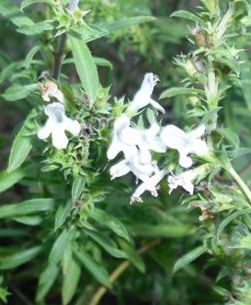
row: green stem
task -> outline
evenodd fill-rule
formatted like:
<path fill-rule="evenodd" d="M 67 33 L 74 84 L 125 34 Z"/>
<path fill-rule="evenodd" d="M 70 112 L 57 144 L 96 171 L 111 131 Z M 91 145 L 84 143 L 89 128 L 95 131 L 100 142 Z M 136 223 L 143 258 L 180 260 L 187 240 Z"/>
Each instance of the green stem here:
<path fill-rule="evenodd" d="M 67 34 L 65 33 L 59 37 L 57 48 L 55 55 L 55 58 L 53 71 L 52 75 L 55 80 L 58 80 L 59 77 L 61 72 L 62 63 L 64 55 L 64 51 L 67 39 Z M 79 1 L 80 0 L 71 0 L 69 3 L 67 8 L 68 8 L 69 13 L 70 13 L 77 9 Z"/>
<path fill-rule="evenodd" d="M 236 182 L 238 185 L 240 189 L 246 197 L 250 205 L 251 205 L 251 191 L 241 177 L 232 166 L 231 164 L 230 166 L 226 167 L 227 172 L 229 173 Z"/>
<path fill-rule="evenodd" d="M 109 278 L 111 284 L 115 282 L 123 273 L 130 265 L 130 262 L 128 261 L 124 261 L 112 272 Z M 107 291 L 107 290 L 105 287 L 101 286 L 96 292 L 88 304 L 89 305 L 98 305 L 100 301 Z M 138 250 L 139 255 L 140 254 L 143 254 L 160 243 L 160 239 L 156 239 L 151 241 Z"/>

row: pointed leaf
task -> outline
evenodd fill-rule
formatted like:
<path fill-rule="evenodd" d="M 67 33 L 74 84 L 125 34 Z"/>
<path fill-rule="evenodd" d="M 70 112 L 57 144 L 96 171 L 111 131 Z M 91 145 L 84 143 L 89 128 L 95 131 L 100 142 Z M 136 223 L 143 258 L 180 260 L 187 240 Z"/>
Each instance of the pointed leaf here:
<path fill-rule="evenodd" d="M 8 171 L 9 172 L 10 172 L 20 167 L 26 159 L 32 148 L 31 140 L 31 136 L 27 135 L 32 125 L 33 120 L 36 115 L 36 111 L 32 110 L 30 114 L 29 114 L 20 130 L 17 134 L 13 142 L 9 158 Z"/>
<path fill-rule="evenodd" d="M 78 258 L 89 272 L 96 278 L 98 282 L 99 282 L 103 285 L 109 288 L 111 288 L 111 284 L 109 280 L 109 275 L 107 271 L 102 265 L 98 263 L 86 252 L 82 250 L 80 252 L 79 250 L 77 251 L 76 249 L 75 253 Z"/>
<path fill-rule="evenodd" d="M 72 51 L 76 69 L 80 79 L 82 85 L 89 99 L 91 104 L 93 104 L 97 98 L 99 87 L 99 79 L 96 65 L 95 64 L 94 59 L 90 51 L 85 43 L 77 38 L 73 37 L 74 36 L 69 36 L 70 45 Z"/>
<path fill-rule="evenodd" d="M 198 247 L 195 249 L 186 254 L 177 260 L 175 264 L 173 269 L 173 273 L 175 273 L 179 270 L 186 267 L 189 264 L 195 260 L 200 256 L 206 252 L 207 251 L 207 247 L 205 245 L 201 245 L 203 246 Z"/>

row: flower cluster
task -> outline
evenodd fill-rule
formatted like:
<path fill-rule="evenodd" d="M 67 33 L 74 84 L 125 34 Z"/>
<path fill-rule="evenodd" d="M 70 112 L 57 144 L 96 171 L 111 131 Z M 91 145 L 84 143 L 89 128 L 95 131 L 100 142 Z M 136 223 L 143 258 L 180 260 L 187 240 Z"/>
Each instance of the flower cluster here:
<path fill-rule="evenodd" d="M 153 196 L 158 196 L 157 188 L 160 181 L 171 171 L 168 169 L 160 169 L 157 163 L 152 156 L 152 151 L 161 154 L 165 154 L 168 149 L 174 149 L 178 151 L 179 155 L 179 165 L 183 168 L 189 168 L 193 165 L 193 161 L 190 155 L 205 156 L 208 152 L 208 147 L 206 142 L 201 139 L 205 132 L 205 126 L 202 125 L 187 133 L 173 125 L 169 125 L 162 127 L 156 123 L 152 123 L 150 127 L 142 130 L 136 127 L 132 123 L 132 118 L 138 114 L 138 111 L 150 105 L 154 107 L 155 109 L 164 113 L 164 109 L 155 101 L 151 97 L 155 86 L 159 78 L 152 73 L 147 73 L 140 88 L 128 106 L 127 110 L 116 119 L 113 126 L 112 141 L 106 155 L 110 161 L 116 158 L 119 153 L 123 154 L 124 159 L 111 167 L 110 170 L 111 179 L 117 178 L 132 172 L 136 178 L 136 183 L 141 182 L 131 197 L 131 202 L 138 201 L 142 201 L 141 196 L 146 191 L 150 192 Z M 170 191 L 180 186 L 193 195 L 194 187 L 193 182 L 197 176 L 197 172 L 192 169 L 177 175 L 169 175 L 167 179 Z"/>
<path fill-rule="evenodd" d="M 52 139 L 52 143 L 55 148 L 60 149 L 65 149 L 68 144 L 68 139 L 64 131 L 70 132 L 73 136 L 77 136 L 80 132 L 81 126 L 77 121 L 69 118 L 65 115 L 64 102 L 64 98 L 63 94 L 59 89 L 55 83 L 51 81 L 46 81 L 41 87 L 41 93 L 43 100 L 47 102 L 52 102 L 44 108 L 44 112 L 48 118 L 44 126 L 39 130 L 37 135 L 39 139 L 45 140 L 51 135 Z M 56 102 L 52 100 L 57 100 Z"/>

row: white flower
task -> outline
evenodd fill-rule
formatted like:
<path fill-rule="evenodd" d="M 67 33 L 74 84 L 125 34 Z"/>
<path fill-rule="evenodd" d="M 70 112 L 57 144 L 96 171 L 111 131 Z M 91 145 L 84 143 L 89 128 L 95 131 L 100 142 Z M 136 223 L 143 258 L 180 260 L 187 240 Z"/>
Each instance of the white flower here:
<path fill-rule="evenodd" d="M 130 127 L 130 120 L 125 114 L 121 114 L 115 121 L 113 131 L 113 137 L 112 142 L 107 152 L 107 156 L 109 160 L 114 159 L 118 153 L 122 151 L 126 159 L 130 159 L 137 155 L 138 155 L 138 150 L 140 150 L 141 163 L 147 163 L 151 162 L 151 155 L 150 150 L 158 152 L 165 152 L 166 148 L 163 144 L 158 135 L 160 128 L 157 123 L 152 124 L 151 128 L 144 130 L 139 130 L 135 128 Z"/>
<path fill-rule="evenodd" d="M 57 85 L 57 84 L 50 80 L 47 80 L 43 85 L 42 83 L 40 90 L 41 88 L 41 94 L 44 101 L 50 102 L 51 98 L 56 98 L 59 102 L 63 103 L 64 102 L 64 98 L 63 94 L 59 89 Z"/>
<path fill-rule="evenodd" d="M 203 124 L 194 130 L 187 133 L 177 127 L 173 125 L 168 125 L 164 127 L 160 134 L 160 137 L 162 141 L 167 147 L 178 150 L 179 154 L 179 163 L 182 167 L 187 168 L 191 167 L 193 163 L 191 158 L 187 155 L 191 153 L 199 156 L 203 156 L 207 154 L 209 149 L 206 142 L 200 138 L 205 132 L 205 127 Z"/>
<path fill-rule="evenodd" d="M 167 180 L 170 189 L 169 194 L 175 189 L 179 186 L 180 186 L 183 188 L 192 195 L 194 191 L 194 188 L 193 181 L 198 175 L 198 173 L 194 170 L 190 170 L 185 172 L 184 172 L 176 176 L 172 175 L 168 176 Z"/>
<path fill-rule="evenodd" d="M 133 99 L 130 103 L 128 107 L 128 112 L 133 114 L 136 113 L 142 108 L 150 104 L 155 108 L 163 113 L 165 112 L 164 108 L 160 106 L 157 102 L 152 99 L 151 96 L 153 92 L 153 90 L 156 84 L 159 80 L 158 76 L 157 76 L 152 73 L 146 73 L 143 81 L 140 88 L 136 93 Z"/>
<path fill-rule="evenodd" d="M 130 132 L 131 131 L 130 124 L 130 120 L 125 114 L 121 114 L 115 121 L 114 123 L 113 132 L 113 137 L 112 142 L 107 152 L 107 158 L 110 160 L 114 159 L 118 154 L 119 152 L 123 151 L 124 154 L 126 158 L 130 158 L 136 154 L 137 154 L 137 150 L 136 146 L 137 140 L 137 134 Z"/>
<path fill-rule="evenodd" d="M 149 191 L 150 192 L 152 196 L 156 197 L 158 196 L 157 187 L 160 181 L 163 179 L 167 172 L 166 170 L 161 170 L 163 171 L 159 171 L 152 176 L 150 177 L 141 184 L 135 191 L 131 197 L 130 204 L 131 204 L 136 201 L 140 202 L 142 201 L 141 197 L 142 195 L 145 191 Z"/>
<path fill-rule="evenodd" d="M 146 163 L 142 163 L 141 160 L 140 152 L 138 150 L 137 154 L 130 159 L 126 159 L 119 162 L 111 167 L 110 170 L 111 179 L 116 179 L 114 178 L 120 177 L 127 174 L 127 173 L 132 172 L 136 177 L 138 179 L 142 181 L 145 181 L 151 176 L 155 173 L 158 172 L 158 168 L 155 162 L 149 161 L 151 162 Z"/>
<path fill-rule="evenodd" d="M 54 102 L 45 107 L 44 111 L 48 118 L 45 124 L 39 131 L 37 135 L 39 139 L 47 139 L 52 134 L 52 143 L 55 148 L 59 149 L 63 149 L 67 147 L 68 143 L 68 139 L 65 133 L 65 130 L 70 132 L 72 135 L 76 136 L 80 133 L 81 127 L 79 123 L 75 120 L 68 118 L 65 114 L 64 106 L 60 103 Z"/>

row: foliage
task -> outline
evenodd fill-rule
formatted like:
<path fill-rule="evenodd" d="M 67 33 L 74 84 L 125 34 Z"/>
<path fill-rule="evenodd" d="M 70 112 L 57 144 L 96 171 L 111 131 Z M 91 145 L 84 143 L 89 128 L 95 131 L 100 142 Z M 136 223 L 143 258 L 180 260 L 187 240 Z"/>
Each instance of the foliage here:
<path fill-rule="evenodd" d="M 124 1 L 24 0 L 17 3 L 1 0 L 0 6 L 3 40 L 0 55 L 0 70 L 1 130 L 0 139 L 1 158 L 0 189 L 1 194 L 0 223 L 0 301 L 11 304 L 58 304 L 91 305 L 111 303 L 118 304 L 207 304 L 250 305 L 250 299 L 251 202 L 250 179 L 250 84 L 251 80 L 249 50 L 251 7 L 246 0 L 201 0 L 196 7 L 185 1 L 164 1 L 132 0 Z M 133 139 L 134 134 L 145 136 L 150 125 L 160 125 L 160 135 L 155 137 L 166 147 L 161 151 L 151 150 L 150 159 L 164 174 L 152 187 L 139 177 L 140 183 L 136 188 L 144 187 L 143 203 L 128 203 L 141 198 L 133 195 L 138 181 L 130 174 L 112 181 L 109 175 L 117 164 L 129 164 L 122 146 L 125 159 L 115 164 L 108 155 L 116 135 L 116 123 L 124 114 L 130 122 L 128 139 L 122 139 L 120 144 Z M 132 112 L 133 95 L 148 71 L 156 72 L 161 80 L 153 96 L 159 95 L 159 104 L 150 103 L 139 107 L 143 97 L 137 101 L 137 112 Z M 183 129 L 184 144 L 181 148 L 167 144 L 172 135 L 164 137 L 164 129 L 176 125 Z M 187 171 L 181 160 L 181 156 L 187 148 L 193 167 Z M 209 150 L 204 154 L 197 153 L 204 144 Z M 197 141 L 201 144 L 196 150 L 189 147 Z M 158 112 L 160 105 L 166 110 L 164 114 Z M 141 150 L 139 141 L 134 146 Z M 52 137 L 43 134 L 49 130 Z M 121 154 L 114 161 L 120 161 Z"/>

